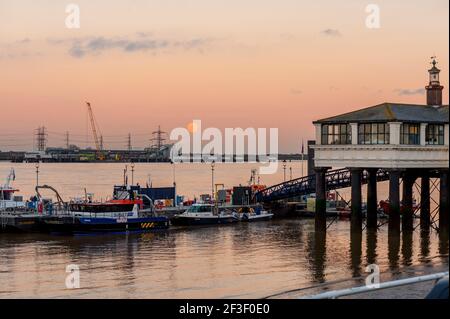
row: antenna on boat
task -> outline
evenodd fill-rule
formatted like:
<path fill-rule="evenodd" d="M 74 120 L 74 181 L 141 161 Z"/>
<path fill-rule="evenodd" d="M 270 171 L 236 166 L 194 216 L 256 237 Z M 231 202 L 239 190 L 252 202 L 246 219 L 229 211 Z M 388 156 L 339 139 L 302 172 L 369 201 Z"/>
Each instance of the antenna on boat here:
<path fill-rule="evenodd" d="M 125 165 L 125 167 L 123 171 L 123 178 L 124 186 L 127 186 L 127 175 L 128 165 Z"/>
<path fill-rule="evenodd" d="M 15 179 L 15 173 L 14 168 L 11 168 L 11 169 L 6 179 L 6 181 L 4 185 L 4 187 L 5 189 L 10 187 L 11 181 L 14 181 Z"/>

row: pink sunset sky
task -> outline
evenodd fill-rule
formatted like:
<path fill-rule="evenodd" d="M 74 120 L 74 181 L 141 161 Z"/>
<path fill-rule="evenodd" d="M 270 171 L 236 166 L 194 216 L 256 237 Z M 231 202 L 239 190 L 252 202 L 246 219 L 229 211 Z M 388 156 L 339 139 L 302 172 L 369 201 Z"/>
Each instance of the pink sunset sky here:
<path fill-rule="evenodd" d="M 149 145 L 150 133 L 159 126 L 168 133 L 173 127 L 184 127 L 194 119 L 201 119 L 203 127 L 279 128 L 281 152 L 299 152 L 301 141 L 313 138 L 313 120 L 385 102 L 425 103 L 424 87 L 428 82 L 429 57 L 437 55 L 441 71 L 441 82 L 445 86 L 444 101 L 448 105 L 449 53 L 449 0 L 341 0 L 319 0 L 311 1 L 289 0 L 132 0 L 127 1 L 77 0 L 67 1 L 37 0 L 0 0 L 0 150 L 33 148 L 33 132 L 38 126 L 45 125 L 49 132 L 49 146 L 63 146 L 63 134 L 69 130 L 75 144 L 82 144 L 87 126 L 85 101 L 91 102 L 107 148 L 126 148 L 126 135 L 131 132 L 135 148 Z M 66 29 L 66 6 L 70 3 L 78 4 L 81 10 L 80 29 Z M 381 29 L 366 28 L 366 5 L 374 3 L 380 6 Z"/>

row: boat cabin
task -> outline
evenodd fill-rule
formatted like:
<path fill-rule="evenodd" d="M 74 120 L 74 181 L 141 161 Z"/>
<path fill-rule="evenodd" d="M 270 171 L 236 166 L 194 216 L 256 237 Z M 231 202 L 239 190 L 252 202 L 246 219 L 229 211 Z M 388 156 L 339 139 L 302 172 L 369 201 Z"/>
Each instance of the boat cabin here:
<path fill-rule="evenodd" d="M 209 204 L 195 204 L 191 206 L 186 210 L 186 213 L 210 213 L 213 211 L 214 207 L 213 205 Z"/>
<path fill-rule="evenodd" d="M 109 213 L 128 212 L 132 212 L 136 204 L 138 207 L 142 207 L 143 203 L 142 200 L 112 200 L 107 202 L 101 203 L 70 203 L 70 210 L 73 212 L 99 213 Z"/>

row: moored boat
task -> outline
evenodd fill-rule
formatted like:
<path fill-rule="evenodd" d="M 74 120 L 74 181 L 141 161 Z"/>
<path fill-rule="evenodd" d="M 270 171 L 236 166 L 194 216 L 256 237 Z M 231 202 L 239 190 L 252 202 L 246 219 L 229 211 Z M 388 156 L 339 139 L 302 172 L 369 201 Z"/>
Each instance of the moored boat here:
<path fill-rule="evenodd" d="M 238 210 L 238 213 L 240 217 L 240 220 L 245 222 L 264 221 L 270 220 L 275 215 L 259 206 L 255 207 L 255 208 L 247 206 L 244 206 Z"/>
<path fill-rule="evenodd" d="M 6 179 L 6 182 L 2 185 L 0 185 L 0 211 L 9 211 L 19 209 L 26 209 L 26 202 L 24 202 L 22 196 L 16 196 L 13 194 L 19 191 L 19 190 L 11 186 L 11 182 L 15 180 L 15 172 L 12 167 Z"/>
<path fill-rule="evenodd" d="M 57 215 L 43 220 L 44 225 L 44 230 L 51 233 L 76 234 L 83 234 L 113 232 L 113 233 L 122 232 L 144 232 L 169 228 L 169 218 L 162 216 L 152 216 L 148 213 L 142 214 L 139 213 L 139 208 L 142 203 L 142 200 L 112 200 L 107 202 L 95 203 L 69 203 L 67 212 L 61 215 Z"/>
<path fill-rule="evenodd" d="M 379 212 L 380 214 L 388 216 L 390 212 L 390 205 L 389 200 L 381 200 L 379 203 Z M 411 207 L 414 212 L 418 210 L 420 207 L 420 206 L 415 199 L 413 199 L 412 206 L 413 207 Z M 405 212 L 407 208 L 405 204 L 402 202 L 401 201 L 400 209 L 400 213 L 401 215 Z"/>
<path fill-rule="evenodd" d="M 53 187 L 46 185 L 36 187 L 36 196 L 38 200 L 38 215 L 41 216 L 39 226 L 41 232 L 68 234 L 78 234 L 136 232 L 144 232 L 162 229 L 167 229 L 169 226 L 169 218 L 162 216 L 154 216 L 151 210 L 145 209 L 142 198 L 126 199 L 115 199 L 102 202 L 94 202 L 91 197 L 87 197 L 83 200 L 75 200 L 68 202 L 64 202 L 58 192 Z M 58 201 L 54 203 L 52 201 L 45 203 L 38 189 L 49 189 L 55 192 Z"/>
<path fill-rule="evenodd" d="M 217 207 L 211 204 L 194 204 L 187 209 L 184 213 L 178 215 L 171 219 L 171 223 L 174 225 L 192 226 L 197 225 L 210 225 L 229 224 L 234 223 L 239 221 L 239 219 L 235 212 L 227 209 Z"/>

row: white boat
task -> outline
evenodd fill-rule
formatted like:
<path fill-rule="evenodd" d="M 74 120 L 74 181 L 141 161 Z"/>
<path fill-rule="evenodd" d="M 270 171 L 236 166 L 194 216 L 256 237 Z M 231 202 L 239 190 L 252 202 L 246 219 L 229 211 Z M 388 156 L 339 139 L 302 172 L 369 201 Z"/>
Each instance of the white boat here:
<path fill-rule="evenodd" d="M 241 221 L 249 222 L 260 221 L 271 220 L 274 215 L 274 214 L 268 211 L 263 209 L 262 207 L 258 206 L 254 208 L 252 207 L 246 206 L 239 209 L 238 212 Z"/>
<path fill-rule="evenodd" d="M 24 202 L 22 196 L 14 196 L 14 193 L 20 191 L 11 186 L 11 182 L 15 180 L 15 172 L 12 167 L 8 176 L 7 175 L 6 181 L 4 185 L 0 185 L 0 210 L 10 210 L 20 208 L 26 208 L 26 202 Z"/>
<path fill-rule="evenodd" d="M 173 225 L 187 225 L 191 226 L 196 225 L 204 225 L 227 224 L 233 223 L 239 221 L 239 219 L 235 212 L 225 209 L 217 207 L 211 204 L 194 204 L 188 208 L 185 212 L 172 218 L 171 221 Z"/>

